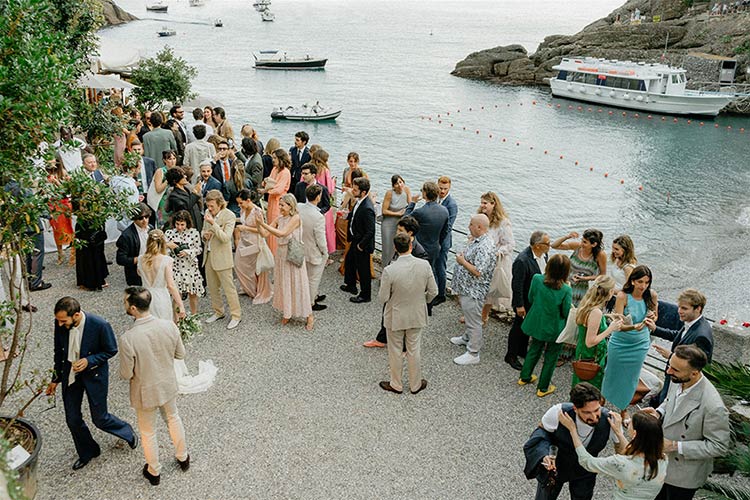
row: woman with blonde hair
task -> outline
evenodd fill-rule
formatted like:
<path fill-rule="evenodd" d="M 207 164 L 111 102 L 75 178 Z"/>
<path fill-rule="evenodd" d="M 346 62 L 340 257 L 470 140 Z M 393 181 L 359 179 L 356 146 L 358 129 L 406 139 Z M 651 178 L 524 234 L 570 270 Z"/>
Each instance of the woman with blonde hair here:
<path fill-rule="evenodd" d="M 143 256 L 138 259 L 137 266 L 138 273 L 142 279 L 143 286 L 148 289 L 152 297 L 150 313 L 157 318 L 175 321 L 172 299 L 177 306 L 176 317 L 178 321 L 186 316 L 185 310 L 180 293 L 173 277 L 173 259 L 167 255 L 167 239 L 161 230 L 156 229 L 149 232 L 146 244 L 146 250 Z"/>
<path fill-rule="evenodd" d="M 490 221 L 490 225 L 487 233 L 495 245 L 498 258 L 496 266 L 493 272 L 492 285 L 487 296 L 482 312 L 482 320 L 486 323 L 493 308 L 511 311 L 510 296 L 510 286 L 512 271 L 512 252 L 515 247 L 511 222 L 497 194 L 490 191 L 481 195 L 478 213 L 487 215 Z M 505 281 L 508 285 L 507 290 L 498 289 L 498 285 L 501 281 L 497 273 L 505 273 Z"/>
<path fill-rule="evenodd" d="M 279 204 L 282 197 L 289 189 L 291 181 L 291 160 L 287 151 L 281 148 L 277 148 L 272 154 L 273 168 L 268 178 L 264 179 L 261 189 L 257 190 L 262 194 L 268 193 L 267 219 L 269 223 L 273 223 L 279 215 L 280 211 Z M 277 244 L 275 235 L 271 235 L 268 239 L 268 245 L 274 255 L 276 254 Z"/>
<path fill-rule="evenodd" d="M 607 338 L 614 332 L 619 330 L 622 326 L 622 319 L 615 319 L 608 327 L 603 310 L 607 303 L 614 295 L 616 283 L 612 276 L 598 276 L 594 281 L 580 303 L 576 313 L 576 321 L 578 328 L 577 343 L 574 358 L 576 360 L 589 360 L 599 365 L 599 369 L 593 378 L 585 380 L 601 390 L 607 354 Z M 574 368 L 572 380 L 572 387 L 583 381 L 576 373 Z"/>
<path fill-rule="evenodd" d="M 333 197 L 336 189 L 335 178 L 331 177 L 330 169 L 328 165 L 329 154 L 323 149 L 319 147 L 315 152 L 311 152 L 312 162 L 316 167 L 318 172 L 316 179 L 318 183 L 326 187 L 331 197 Z M 334 217 L 335 211 L 330 209 L 324 214 L 325 220 L 327 249 L 329 254 L 335 252 L 336 248 L 336 235 Z M 331 207 L 335 203 L 331 201 Z"/>
<path fill-rule="evenodd" d="M 307 270 L 304 263 L 298 267 L 287 259 L 288 253 L 288 245 L 292 239 L 302 243 L 302 229 L 301 220 L 297 210 L 297 202 L 294 194 L 286 193 L 279 201 L 280 216 L 273 222 L 269 224 L 264 222 L 261 214 L 256 214 L 256 224 L 262 237 L 269 233 L 278 238 L 278 247 L 275 258 L 273 297 L 272 307 L 282 313 L 281 325 L 285 325 L 294 317 L 306 318 L 305 328 L 309 331 L 313 329 L 314 323 Z"/>

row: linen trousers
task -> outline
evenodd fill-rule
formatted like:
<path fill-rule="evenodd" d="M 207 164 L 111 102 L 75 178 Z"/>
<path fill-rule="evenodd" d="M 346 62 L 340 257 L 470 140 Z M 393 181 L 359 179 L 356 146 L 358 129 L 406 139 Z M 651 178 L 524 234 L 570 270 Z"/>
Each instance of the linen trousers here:
<path fill-rule="evenodd" d="M 463 335 L 464 340 L 468 341 L 467 350 L 473 354 L 478 354 L 482 346 L 483 336 L 482 307 L 483 309 L 484 300 L 476 299 L 469 296 L 460 295 L 459 300 L 462 311 L 464 315 L 466 331 Z"/>
<path fill-rule="evenodd" d="M 520 379 L 528 382 L 537 363 L 544 353 L 543 366 L 540 373 L 537 385 L 538 390 L 545 391 L 548 389 L 551 380 L 555 369 L 557 360 L 562 349 L 563 344 L 559 344 L 553 341 L 547 342 L 536 339 L 532 337 L 528 351 L 520 375 Z"/>
<path fill-rule="evenodd" d="M 307 270 L 310 292 L 310 299 L 312 303 L 314 303 L 318 295 L 319 286 L 325 266 L 325 258 L 322 263 L 315 265 L 310 263 L 306 261 L 305 263 Z"/>
<path fill-rule="evenodd" d="M 390 373 L 390 384 L 392 388 L 398 391 L 403 390 L 402 378 L 403 364 L 403 357 L 402 352 L 405 341 L 406 347 L 406 358 L 410 390 L 413 392 L 419 390 L 421 386 L 421 328 L 414 328 L 403 330 L 387 330 L 387 337 L 388 341 L 387 344 Z"/>
<path fill-rule="evenodd" d="M 206 277 L 212 308 L 217 315 L 224 316 L 224 305 L 221 298 L 220 289 L 223 289 L 224 294 L 228 303 L 232 319 L 241 320 L 241 309 L 239 301 L 239 297 L 234 283 L 232 268 L 221 270 L 214 270 L 211 263 L 210 259 L 207 259 L 205 267 Z"/>
<path fill-rule="evenodd" d="M 156 421 L 156 411 L 159 410 L 163 419 L 167 425 L 170 436 L 175 449 L 175 457 L 180 461 L 185 461 L 188 456 L 183 425 L 177 409 L 176 397 L 159 407 L 144 409 L 136 409 L 136 413 L 141 437 L 141 441 L 146 461 L 149 467 L 149 472 L 154 475 L 159 475 L 161 467 L 159 460 L 159 446 L 155 427 Z"/>

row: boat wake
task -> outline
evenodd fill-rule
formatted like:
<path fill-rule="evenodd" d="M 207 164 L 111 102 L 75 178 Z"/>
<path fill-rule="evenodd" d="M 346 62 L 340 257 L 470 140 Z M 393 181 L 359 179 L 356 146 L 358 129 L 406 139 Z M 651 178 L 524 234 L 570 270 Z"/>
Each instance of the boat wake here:
<path fill-rule="evenodd" d="M 745 226 L 746 227 L 750 227 L 750 206 L 746 206 L 741 210 L 739 215 L 737 218 L 737 222 L 741 225 Z"/>

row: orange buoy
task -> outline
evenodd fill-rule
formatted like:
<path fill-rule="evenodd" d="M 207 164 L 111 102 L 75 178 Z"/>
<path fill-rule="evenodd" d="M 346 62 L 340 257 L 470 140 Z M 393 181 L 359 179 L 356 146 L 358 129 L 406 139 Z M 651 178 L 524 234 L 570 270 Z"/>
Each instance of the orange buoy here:
<path fill-rule="evenodd" d="M 613 115 L 613 111 L 609 111 L 608 113 L 609 115 Z"/>
<path fill-rule="evenodd" d="M 428 120 L 431 121 L 432 121 L 432 117 L 429 117 Z"/>
<path fill-rule="evenodd" d="M 639 191 L 643 191 L 643 186 L 642 185 L 638 187 Z"/>
<path fill-rule="evenodd" d="M 667 119 L 665 117 L 661 117 L 661 121 L 665 121 Z"/>
<path fill-rule="evenodd" d="M 732 128 L 730 124 L 728 127 L 727 125 L 727 130 L 731 130 Z"/>
<path fill-rule="evenodd" d="M 562 106 L 559 104 L 557 104 L 557 108 L 560 108 Z"/>
<path fill-rule="evenodd" d="M 533 146 L 529 146 L 531 147 L 528 149 L 533 150 L 534 149 Z"/>
<path fill-rule="evenodd" d="M 647 118 L 648 119 L 650 119 L 648 120 L 652 119 L 652 115 L 648 115 Z"/>
<path fill-rule="evenodd" d="M 740 128 L 740 132 L 743 133 L 745 132 L 745 129 L 744 128 Z"/>
<path fill-rule="evenodd" d="M 601 113 L 603 111 L 600 107 L 597 111 L 599 113 Z"/>
<path fill-rule="evenodd" d="M 520 146 L 520 142 L 516 142 L 516 146 Z"/>
<path fill-rule="evenodd" d="M 624 184 L 624 179 L 620 179 L 620 183 L 621 185 Z"/>
<path fill-rule="evenodd" d="M 592 108 L 587 108 L 588 113 L 589 112 L 592 112 L 593 111 Z"/>
<path fill-rule="evenodd" d="M 548 152 L 547 150 L 544 150 L 544 153 L 545 155 L 549 153 Z"/>
<path fill-rule="evenodd" d="M 634 114 L 634 118 L 639 118 L 639 114 L 635 113 L 637 114 Z"/>
<path fill-rule="evenodd" d="M 441 124 L 442 122 L 442 120 L 438 120 L 438 123 Z"/>
<path fill-rule="evenodd" d="M 484 106 L 481 106 L 481 109 L 484 110 Z"/>
<path fill-rule="evenodd" d="M 564 158 L 563 155 L 560 155 L 559 159 L 560 158 L 562 160 Z"/>
<path fill-rule="evenodd" d="M 594 167 L 593 169 L 593 166 L 588 169 L 591 171 L 593 171 Z"/>
<path fill-rule="evenodd" d="M 626 112 L 622 112 L 622 116 L 627 116 L 627 113 Z"/>
<path fill-rule="evenodd" d="M 450 126 L 453 127 L 454 125 L 455 124 L 451 123 Z"/>
<path fill-rule="evenodd" d="M 687 120 L 687 124 L 691 124 L 693 122 L 691 120 Z"/>
<path fill-rule="evenodd" d="M 477 135 L 481 133 L 480 132 L 479 130 L 476 130 L 476 133 Z"/>
<path fill-rule="evenodd" d="M 488 134 L 490 135 L 487 137 L 492 138 L 493 137 L 492 134 Z"/>
<path fill-rule="evenodd" d="M 502 138 L 502 142 L 506 142 L 506 138 Z"/>
<path fill-rule="evenodd" d="M 573 107 L 574 106 L 570 105 L 569 104 L 568 109 L 573 109 Z"/>
<path fill-rule="evenodd" d="M 699 122 L 699 126 L 704 126 L 704 122 Z"/>
<path fill-rule="evenodd" d="M 468 111 L 472 111 L 472 108 L 470 107 L 469 106 Z"/>
<path fill-rule="evenodd" d="M 536 105 L 536 101 L 534 100 L 532 100 L 532 105 Z"/>
<path fill-rule="evenodd" d="M 675 117 L 673 120 L 673 123 L 677 123 L 678 121 L 677 117 L 676 119 Z"/>
<path fill-rule="evenodd" d="M 447 112 L 448 117 L 450 114 L 450 112 Z"/>
<path fill-rule="evenodd" d="M 605 178 L 607 178 L 609 174 L 607 173 L 609 172 L 605 172 L 604 175 Z"/>

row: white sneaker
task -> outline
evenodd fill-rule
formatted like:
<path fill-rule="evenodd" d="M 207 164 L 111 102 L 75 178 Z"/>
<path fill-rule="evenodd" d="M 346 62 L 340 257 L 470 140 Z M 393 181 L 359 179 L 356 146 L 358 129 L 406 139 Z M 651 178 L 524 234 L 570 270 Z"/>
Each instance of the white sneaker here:
<path fill-rule="evenodd" d="M 215 312 L 212 316 L 205 320 L 205 323 L 210 324 L 215 322 L 226 317 L 223 315 L 217 315 Z"/>
<path fill-rule="evenodd" d="M 459 365 L 471 365 L 480 363 L 480 358 L 479 354 L 473 354 L 468 351 L 467 350 L 464 354 L 454 359 L 454 362 Z"/>
<path fill-rule="evenodd" d="M 468 345 L 468 341 L 463 338 L 465 337 L 461 336 L 455 336 L 457 337 L 452 337 L 450 340 L 451 343 L 458 346 L 464 346 Z"/>
<path fill-rule="evenodd" d="M 229 330 L 231 330 L 235 328 L 239 325 L 240 321 L 239 319 L 233 319 L 228 323 L 227 328 Z"/>

